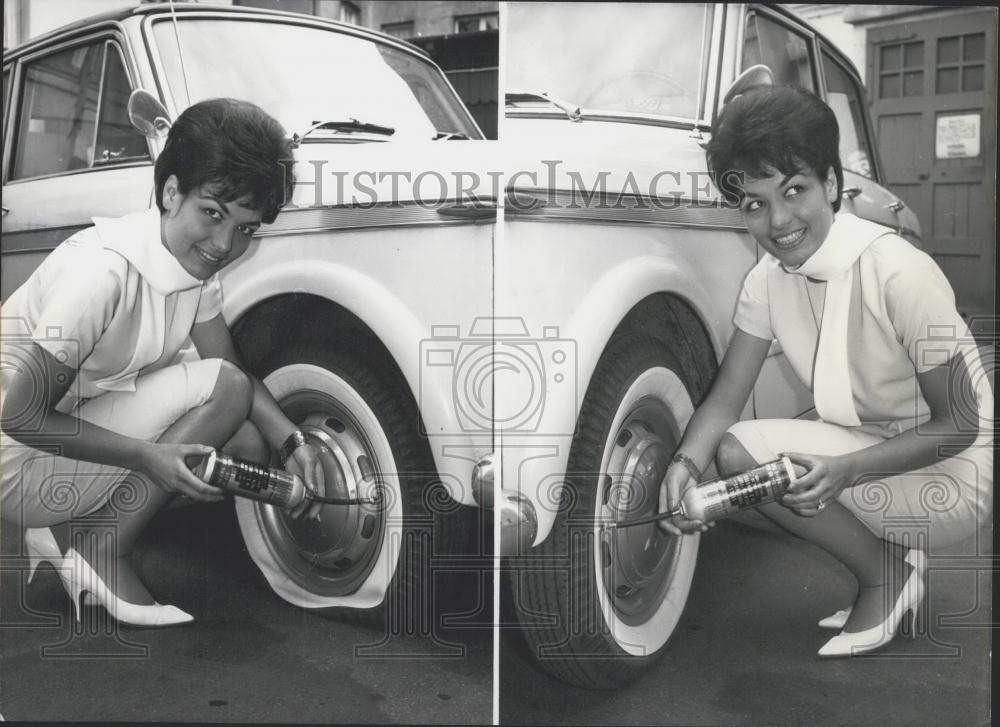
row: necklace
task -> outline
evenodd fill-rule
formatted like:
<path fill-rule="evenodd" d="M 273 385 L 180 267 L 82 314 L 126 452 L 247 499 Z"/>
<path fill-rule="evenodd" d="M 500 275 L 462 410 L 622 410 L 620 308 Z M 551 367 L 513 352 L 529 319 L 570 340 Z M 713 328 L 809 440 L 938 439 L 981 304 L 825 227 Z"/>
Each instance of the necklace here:
<path fill-rule="evenodd" d="M 806 295 L 808 300 L 810 309 L 817 333 L 819 333 L 822 319 L 823 309 L 825 301 L 826 287 L 825 282 L 802 276 L 802 283 L 805 288 Z M 818 314 L 817 311 L 817 304 L 814 299 L 812 287 L 811 283 L 823 284 L 822 294 L 818 303 Z"/>

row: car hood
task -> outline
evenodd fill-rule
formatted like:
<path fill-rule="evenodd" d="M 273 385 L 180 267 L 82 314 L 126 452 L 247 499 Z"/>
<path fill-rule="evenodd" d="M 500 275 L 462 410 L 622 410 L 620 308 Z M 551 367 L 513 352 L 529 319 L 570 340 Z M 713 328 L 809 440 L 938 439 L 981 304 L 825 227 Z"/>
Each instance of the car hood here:
<path fill-rule="evenodd" d="M 704 150 L 698 145 L 708 137 L 699 137 L 690 129 L 588 119 L 576 123 L 563 119 L 507 117 L 503 131 L 506 148 L 504 168 L 508 175 L 508 185 L 520 189 L 555 189 L 559 190 L 604 189 L 611 195 L 626 194 L 691 199 L 707 202 L 718 200 L 719 194 L 708 178 Z"/>

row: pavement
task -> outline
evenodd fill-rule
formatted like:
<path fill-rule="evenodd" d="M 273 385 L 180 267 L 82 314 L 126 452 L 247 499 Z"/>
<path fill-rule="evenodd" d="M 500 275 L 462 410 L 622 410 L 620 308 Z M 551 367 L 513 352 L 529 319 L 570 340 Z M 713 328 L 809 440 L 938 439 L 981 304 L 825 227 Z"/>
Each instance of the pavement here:
<path fill-rule="evenodd" d="M 8 720 L 165 721 L 182 722 L 490 724 L 492 716 L 492 663 L 491 600 L 485 601 L 485 611 L 454 618 L 452 625 L 425 636 L 396 635 L 390 630 L 353 624 L 287 604 L 273 594 L 243 548 L 230 502 L 170 509 L 158 515 L 136 549 L 138 572 L 161 602 L 174 603 L 196 616 L 192 626 L 156 630 L 116 627 L 102 609 L 90 609 L 79 628 L 72 620 L 69 601 L 54 571 L 45 565 L 29 587 L 18 532 L 4 524 L 2 538 L 3 565 L 0 613 L 0 713 Z"/>
<path fill-rule="evenodd" d="M 520 634 L 512 628 L 501 633 L 500 724 L 605 725 L 888 725 L 969 726 L 990 724 L 990 675 L 992 530 L 981 530 L 977 539 L 929 559 L 929 605 L 918 619 L 914 639 L 898 637 L 884 651 L 853 659 L 820 659 L 815 653 L 832 634 L 816 628 L 816 620 L 850 604 L 854 593 L 853 577 L 836 560 L 803 540 L 725 520 L 702 539 L 697 570 L 686 610 L 664 657 L 630 687 L 616 691 L 590 691 L 562 683 L 538 668 Z"/>
<path fill-rule="evenodd" d="M 79 628 L 73 624 L 68 600 L 54 572 L 46 566 L 29 587 L 17 532 L 6 526 L 2 532 L 3 571 L 0 592 L 0 712 L 7 720 L 170 721 L 184 722 L 490 724 L 492 709 L 492 641 L 487 600 L 430 637 L 399 635 L 294 607 L 275 597 L 243 549 L 230 503 L 172 509 L 158 515 L 137 550 L 137 568 L 159 599 L 191 611 L 198 621 L 189 627 L 156 630 L 116 628 L 95 608 Z M 516 628 L 501 634 L 500 706 L 501 724 L 770 725 L 984 725 L 990 723 L 991 530 L 982 530 L 977 541 L 930 559 L 929 603 L 912 639 L 899 637 L 881 653 L 854 659 L 822 660 L 814 653 L 830 635 L 814 626 L 817 619 L 850 603 L 855 586 L 846 570 L 819 549 L 787 536 L 724 520 L 703 539 L 691 595 L 677 631 L 663 658 L 631 686 L 617 691 L 590 691 L 563 684 L 537 668 Z"/>

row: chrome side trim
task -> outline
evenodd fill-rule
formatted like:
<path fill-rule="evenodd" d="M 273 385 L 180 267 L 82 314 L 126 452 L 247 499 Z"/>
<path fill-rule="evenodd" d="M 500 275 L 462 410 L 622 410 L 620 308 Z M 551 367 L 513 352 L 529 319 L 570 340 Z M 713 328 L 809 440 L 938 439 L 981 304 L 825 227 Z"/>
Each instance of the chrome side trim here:
<path fill-rule="evenodd" d="M 494 204 L 475 204 L 469 201 L 447 200 L 442 203 L 392 202 L 370 205 L 346 205 L 284 209 L 273 224 L 263 226 L 255 236 L 264 237 L 312 232 L 395 227 L 407 226 L 493 224 L 496 216 Z"/>
<path fill-rule="evenodd" d="M 655 197 L 626 194 L 599 194 L 590 199 L 581 191 L 556 190 L 551 192 L 516 190 L 508 190 L 508 200 L 505 207 L 505 219 L 516 219 L 520 221 L 559 221 L 724 229 L 746 232 L 746 228 L 742 215 L 737 209 L 723 207 L 718 201 L 698 202 L 686 197 Z"/>

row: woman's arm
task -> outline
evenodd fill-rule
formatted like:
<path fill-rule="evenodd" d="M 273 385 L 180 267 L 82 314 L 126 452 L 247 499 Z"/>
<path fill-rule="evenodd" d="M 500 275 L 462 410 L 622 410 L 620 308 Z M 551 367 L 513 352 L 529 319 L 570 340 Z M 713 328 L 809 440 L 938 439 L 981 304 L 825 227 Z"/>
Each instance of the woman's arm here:
<path fill-rule="evenodd" d="M 252 381 L 254 390 L 250 419 L 258 428 L 265 439 L 274 449 L 278 449 L 298 427 L 287 417 L 262 381 L 248 372 L 242 362 L 227 325 L 221 314 L 209 320 L 197 323 L 192 327 L 191 338 L 201 358 L 222 358 L 240 367 Z M 288 469 L 302 478 L 305 485 L 312 492 L 322 493 L 321 472 L 316 454 L 311 445 L 306 444 L 295 449 L 286 465 Z M 321 506 L 317 504 L 310 508 L 306 502 L 289 513 L 295 517 L 302 515 L 308 508 L 310 516 L 315 516 Z"/>
<path fill-rule="evenodd" d="M 727 429 L 738 420 L 759 375 L 770 347 L 770 341 L 751 335 L 737 328 L 730 342 L 715 380 L 707 397 L 694 413 L 684 433 L 678 452 L 687 456 L 702 473 L 711 462 Z M 669 467 L 660 494 L 660 512 L 676 507 L 684 490 L 698 483 L 683 463 L 675 463 Z M 663 528 L 674 535 L 706 528 L 700 522 L 687 520 L 681 516 L 671 521 L 660 521 Z"/>
<path fill-rule="evenodd" d="M 157 485 L 167 491 L 174 491 L 200 500 L 218 500 L 222 495 L 218 490 L 202 482 L 186 467 L 185 457 L 208 453 L 210 449 L 201 445 L 159 444 L 125 436 L 88 422 L 79 417 L 58 412 L 55 408 L 77 376 L 75 369 L 59 361 L 37 343 L 25 342 L 19 349 L 19 366 L 9 366 L 3 408 L 0 417 L 0 430 L 25 446 L 49 450 L 55 448 L 59 455 L 78 460 L 125 468 L 145 474 Z"/>
<path fill-rule="evenodd" d="M 931 465 L 973 444 L 979 432 L 965 430 L 956 419 L 957 401 L 976 401 L 972 381 L 962 354 L 958 353 L 949 362 L 917 375 L 918 384 L 932 414 L 929 420 L 915 428 L 867 448 L 835 457 L 788 453 L 790 460 L 811 470 L 793 484 L 782 502 L 801 515 L 810 516 L 818 514 L 817 505 L 837 497 L 844 488 L 856 486 L 891 474 L 907 472 Z"/>

